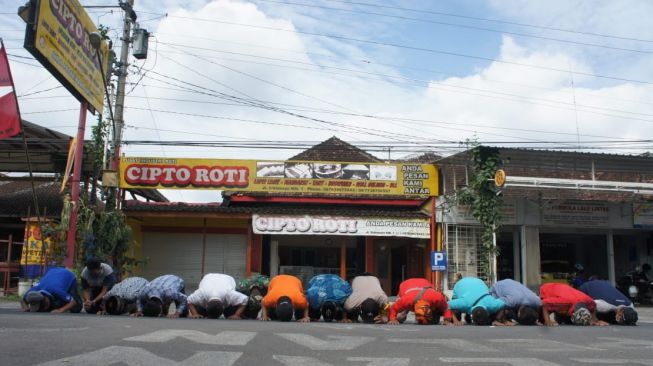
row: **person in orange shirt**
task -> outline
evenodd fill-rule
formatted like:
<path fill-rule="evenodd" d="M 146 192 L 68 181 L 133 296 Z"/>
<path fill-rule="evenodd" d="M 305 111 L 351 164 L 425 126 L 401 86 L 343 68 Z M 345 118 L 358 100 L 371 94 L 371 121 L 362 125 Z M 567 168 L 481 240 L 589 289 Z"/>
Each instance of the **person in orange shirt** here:
<path fill-rule="evenodd" d="M 298 322 L 310 322 L 308 304 L 300 279 L 294 276 L 285 274 L 276 276 L 270 281 L 267 294 L 262 300 L 262 308 L 261 321 L 268 321 L 272 319 L 277 319 L 281 321 L 290 321 L 294 313 Z"/>
<path fill-rule="evenodd" d="M 414 278 L 403 281 L 400 285 L 398 297 L 397 301 L 393 304 L 390 310 L 388 324 L 395 325 L 401 323 L 398 319 L 398 314 L 405 314 L 410 311 L 414 311 L 416 321 L 420 324 L 439 324 L 441 316 L 445 315 L 445 324 L 449 323 L 450 316 L 446 299 L 442 293 L 434 289 L 432 285 L 428 280 L 421 278 Z"/>

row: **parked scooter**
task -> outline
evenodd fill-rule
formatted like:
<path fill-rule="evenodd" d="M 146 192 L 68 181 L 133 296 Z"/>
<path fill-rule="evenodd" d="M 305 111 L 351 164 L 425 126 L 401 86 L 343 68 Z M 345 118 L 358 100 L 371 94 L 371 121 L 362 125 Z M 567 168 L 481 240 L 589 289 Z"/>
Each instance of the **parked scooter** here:
<path fill-rule="evenodd" d="M 633 271 L 627 273 L 618 279 L 617 284 L 618 289 L 625 295 L 630 298 L 633 303 L 648 304 L 653 303 L 650 296 L 653 291 L 653 282 L 649 280 L 647 273 L 650 271 L 651 267 L 648 263 L 638 267 Z"/>

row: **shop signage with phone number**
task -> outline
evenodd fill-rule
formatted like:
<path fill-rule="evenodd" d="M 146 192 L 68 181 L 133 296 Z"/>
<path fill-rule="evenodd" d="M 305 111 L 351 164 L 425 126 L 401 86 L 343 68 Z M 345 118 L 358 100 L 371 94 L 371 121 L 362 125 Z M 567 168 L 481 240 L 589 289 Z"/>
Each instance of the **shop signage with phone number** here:
<path fill-rule="evenodd" d="M 252 192 L 285 193 L 310 193 L 344 195 L 432 196 L 439 194 L 437 166 L 426 164 L 392 164 L 292 161 L 277 161 L 174 158 L 122 157 L 120 165 L 120 188 L 159 189 L 213 189 Z"/>

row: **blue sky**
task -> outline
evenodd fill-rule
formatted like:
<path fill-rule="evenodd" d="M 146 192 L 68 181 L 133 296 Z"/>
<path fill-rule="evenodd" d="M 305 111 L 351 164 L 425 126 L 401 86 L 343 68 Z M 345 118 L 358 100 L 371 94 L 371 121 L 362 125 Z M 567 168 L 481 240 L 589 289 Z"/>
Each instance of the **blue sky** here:
<path fill-rule="evenodd" d="M 377 142 L 412 146 L 391 150 L 392 159 L 431 150 L 444 155 L 461 150 L 457 143 L 473 138 L 494 145 L 539 147 L 636 154 L 651 150 L 651 142 L 625 142 L 653 138 L 653 30 L 648 16 L 653 13 L 653 2 L 642 0 L 460 0 L 456 1 L 294 0 L 136 1 L 135 8 L 142 26 L 152 32 L 148 61 L 131 60 L 130 91 L 127 101 L 125 140 L 246 141 L 319 142 L 334 135 L 353 144 Z M 63 88 L 39 92 L 59 85 L 33 61 L 21 45 L 23 22 L 13 13 L 17 3 L 2 0 L 0 36 L 6 39 L 19 95 L 40 92 L 19 98 L 24 118 L 69 134 L 75 134 L 78 104 Z M 297 154 L 296 150 L 127 145 L 124 151 L 131 156 L 203 157 L 259 159 L 284 159 Z M 299 114 L 305 118 L 236 103 L 197 92 L 197 87 L 259 102 Z M 114 28 L 116 42 L 120 22 L 119 11 L 91 9 L 93 19 Z M 111 4 L 105 0 L 85 0 L 84 5 Z M 186 192 L 184 200 L 206 200 Z M 195 92 L 182 91 L 190 82 Z M 89 114 L 89 126 L 96 122 Z"/>

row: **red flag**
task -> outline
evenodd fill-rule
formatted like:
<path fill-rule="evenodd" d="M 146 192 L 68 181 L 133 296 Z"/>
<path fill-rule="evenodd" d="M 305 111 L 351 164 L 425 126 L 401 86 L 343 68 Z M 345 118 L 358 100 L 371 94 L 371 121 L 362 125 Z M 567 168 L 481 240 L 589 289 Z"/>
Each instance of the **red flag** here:
<path fill-rule="evenodd" d="M 12 87 L 12 91 L 4 95 L 0 95 L 0 139 L 12 137 L 20 132 L 20 119 L 18 106 L 10 71 L 9 64 L 4 46 L 4 44 L 0 43 L 0 87 L 4 87 L 8 86 Z"/>

